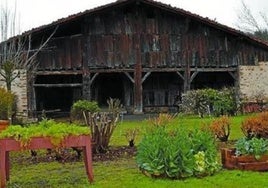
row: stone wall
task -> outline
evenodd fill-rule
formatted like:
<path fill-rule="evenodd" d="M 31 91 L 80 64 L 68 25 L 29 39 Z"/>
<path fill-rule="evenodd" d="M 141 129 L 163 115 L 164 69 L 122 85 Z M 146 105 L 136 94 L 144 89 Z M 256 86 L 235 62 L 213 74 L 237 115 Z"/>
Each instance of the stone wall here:
<path fill-rule="evenodd" d="M 264 99 L 267 103 L 268 95 L 268 62 L 259 62 L 259 64 L 255 66 L 239 66 L 239 79 L 240 95 L 242 98 L 248 102 L 258 102 L 255 100 L 260 99 Z"/>
<path fill-rule="evenodd" d="M 14 92 L 17 98 L 17 111 L 19 116 L 26 117 L 27 115 L 27 94 L 27 74 L 25 70 L 16 70 L 19 71 L 19 75 L 12 83 L 12 85 L 11 89 L 13 93 Z M 0 74 L 0 87 L 2 87 L 6 88 L 6 86 L 4 80 Z"/>

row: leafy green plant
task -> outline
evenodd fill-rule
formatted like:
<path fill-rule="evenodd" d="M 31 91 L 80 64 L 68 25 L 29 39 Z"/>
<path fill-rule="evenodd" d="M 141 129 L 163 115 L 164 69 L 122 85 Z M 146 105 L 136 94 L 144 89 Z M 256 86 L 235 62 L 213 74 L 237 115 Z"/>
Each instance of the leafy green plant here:
<path fill-rule="evenodd" d="M 97 102 L 95 101 L 83 100 L 79 100 L 75 102 L 72 106 L 71 111 L 71 115 L 72 119 L 79 120 L 83 119 L 83 112 L 92 112 L 90 113 L 99 112 L 100 110 L 100 109 Z"/>
<path fill-rule="evenodd" d="M 22 146 L 27 146 L 32 137 L 48 137 L 52 140 L 51 141 L 55 146 L 59 145 L 64 138 L 71 135 L 78 135 L 89 134 L 89 129 L 86 127 L 79 126 L 75 124 L 60 123 L 53 121 L 55 120 L 49 120 L 45 119 L 40 122 L 35 124 L 31 124 L 26 127 L 23 127 L 19 125 L 14 125 L 10 126 L 5 130 L 0 133 L 0 138 L 13 138 L 21 142 Z"/>
<path fill-rule="evenodd" d="M 12 111 L 14 110 L 15 104 L 15 96 L 12 92 L 0 87 L 0 119 L 7 120 L 12 117 Z"/>
<path fill-rule="evenodd" d="M 233 115 L 235 114 L 237 110 L 237 106 L 235 96 L 235 92 L 234 88 L 224 88 L 219 91 L 218 91 L 216 96 L 214 100 L 212 101 L 213 107 L 213 113 L 215 116 L 226 115 Z"/>
<path fill-rule="evenodd" d="M 176 129 L 171 132 L 164 126 L 157 126 L 154 130 L 150 130 L 150 131 L 146 133 L 138 147 L 137 154 L 137 163 L 139 167 L 145 174 L 156 177 L 166 177 L 178 179 L 183 178 L 194 176 L 200 176 L 209 175 L 215 173 L 219 169 L 219 165 L 217 162 L 217 152 L 216 147 L 213 136 L 209 132 L 199 131 L 191 131 L 191 132 L 181 129 Z"/>
<path fill-rule="evenodd" d="M 256 159 L 259 159 L 261 156 L 262 155 L 268 152 L 268 140 L 262 138 L 258 138 L 254 137 L 252 139 L 242 138 L 240 139 L 235 143 L 236 153 L 237 156 L 242 155 L 254 155 Z"/>
<path fill-rule="evenodd" d="M 258 156 L 255 158 L 257 158 L 262 154 L 266 153 L 268 149 L 268 147 L 267 149 L 268 144 L 267 140 L 266 140 L 262 138 L 257 138 L 255 137 L 251 139 L 246 138 L 242 138 L 238 140 L 237 141 L 235 144 L 236 151 L 236 155 L 253 155 Z"/>

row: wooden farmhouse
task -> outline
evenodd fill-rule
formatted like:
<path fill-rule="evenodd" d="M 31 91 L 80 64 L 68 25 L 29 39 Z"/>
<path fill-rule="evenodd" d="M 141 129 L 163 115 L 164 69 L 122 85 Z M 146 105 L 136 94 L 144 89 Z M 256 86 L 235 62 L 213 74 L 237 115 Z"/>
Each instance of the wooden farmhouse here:
<path fill-rule="evenodd" d="M 31 35 L 31 44 L 33 48 L 52 33 L 57 26 L 56 32 L 50 40 L 47 46 L 39 52 L 36 61 L 36 68 L 30 77 L 26 71 L 18 78 L 17 85 L 21 89 L 18 90 L 20 109 L 31 116 L 38 111 L 59 109 L 63 112 L 68 112 L 73 102 L 83 98 L 97 101 L 100 106 L 106 106 L 106 100 L 111 97 L 120 99 L 127 113 L 140 113 L 166 111 L 174 110 L 175 98 L 188 90 L 207 87 L 216 88 L 221 88 L 225 86 L 234 86 L 239 92 L 241 84 L 245 88 L 245 95 L 251 93 L 247 89 L 254 86 L 246 86 L 248 73 L 259 67 L 259 62 L 264 62 L 268 60 L 268 44 L 251 36 L 211 20 L 181 9 L 172 7 L 162 3 L 150 0 L 119 0 L 119 1 L 79 13 L 31 30 L 21 35 Z M 267 64 L 263 63 L 264 68 L 258 71 L 268 70 Z M 263 83 L 263 73 L 260 79 L 256 79 Z"/>

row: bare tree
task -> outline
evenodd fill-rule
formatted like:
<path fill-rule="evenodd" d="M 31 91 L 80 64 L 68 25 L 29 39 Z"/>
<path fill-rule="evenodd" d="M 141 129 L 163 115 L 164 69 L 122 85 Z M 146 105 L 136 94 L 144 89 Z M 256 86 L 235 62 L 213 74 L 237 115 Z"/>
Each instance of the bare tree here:
<path fill-rule="evenodd" d="M 11 9 L 8 5 L 7 0 L 6 3 L 1 5 L 0 10 L 0 42 L 5 41 L 10 37 L 20 33 L 20 30 L 19 25 L 20 27 L 19 21 L 17 17 L 17 3 L 15 0 L 14 5 L 14 10 Z"/>
<path fill-rule="evenodd" d="M 11 91 L 11 85 L 14 80 L 18 77 L 20 73 L 19 70 L 22 69 L 27 71 L 31 71 L 35 69 L 36 65 L 35 61 L 36 57 L 41 50 L 44 49 L 47 44 L 56 32 L 57 28 L 55 28 L 53 32 L 46 39 L 42 39 L 39 45 L 32 46 L 32 35 L 30 31 L 29 34 L 25 34 L 14 36 L 17 32 L 18 26 L 16 16 L 16 7 L 13 12 L 7 7 L 1 7 L 0 12 L 0 30 L 2 43 L 1 41 L 0 46 L 0 74 L 4 79 L 7 89 Z M 13 37 L 8 39 L 11 35 Z"/>
<path fill-rule="evenodd" d="M 267 16 L 264 12 L 260 12 L 256 15 L 254 15 L 252 11 L 249 7 L 244 1 L 245 0 L 241 0 L 241 3 L 242 7 L 240 11 L 238 11 L 237 18 L 237 24 L 236 24 L 239 29 L 245 32 L 253 35 L 262 39 L 267 40 L 268 40 L 268 20 Z"/>

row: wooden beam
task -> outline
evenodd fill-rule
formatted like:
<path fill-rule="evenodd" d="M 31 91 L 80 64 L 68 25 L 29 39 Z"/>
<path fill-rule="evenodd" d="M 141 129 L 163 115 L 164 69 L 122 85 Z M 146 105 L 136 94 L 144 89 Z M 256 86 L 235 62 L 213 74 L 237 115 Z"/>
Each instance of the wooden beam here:
<path fill-rule="evenodd" d="M 148 72 L 143 76 L 142 81 L 142 83 L 148 78 L 151 73 L 152 72 Z"/>
<path fill-rule="evenodd" d="M 184 80 L 184 76 L 178 71 L 176 71 L 176 74 L 179 75 L 180 79 L 181 77 L 183 81 Z"/>
<path fill-rule="evenodd" d="M 44 87 L 48 88 L 55 87 L 82 87 L 83 84 L 79 83 L 69 83 L 67 84 L 33 84 L 34 87 Z"/>
<path fill-rule="evenodd" d="M 236 72 L 237 70 L 237 68 L 232 67 L 229 67 L 225 68 L 191 68 L 190 70 L 193 72 L 197 71 L 198 72 Z"/>
<path fill-rule="evenodd" d="M 90 82 L 92 85 L 93 82 L 99 74 L 100 73 L 95 73 L 91 79 L 90 77 Z"/>
<path fill-rule="evenodd" d="M 237 80 L 237 77 L 235 72 L 232 72 L 228 71 L 228 72 L 235 81 Z"/>
<path fill-rule="evenodd" d="M 82 71 L 81 70 L 71 71 L 66 71 L 62 70 L 64 71 L 38 71 L 37 70 L 36 75 L 77 75 L 82 74 Z"/>
<path fill-rule="evenodd" d="M 190 84 L 196 76 L 197 76 L 198 72 L 197 71 L 193 73 L 190 78 Z"/>
<path fill-rule="evenodd" d="M 129 69 L 113 68 L 106 69 L 100 68 L 91 68 L 90 66 L 90 70 L 87 72 L 92 73 L 117 73 L 130 72 L 134 72 L 134 69 Z"/>
<path fill-rule="evenodd" d="M 179 71 L 177 72 L 181 71 L 183 71 L 186 69 L 181 67 L 169 68 L 145 68 L 147 67 L 143 68 L 143 72 L 175 72 Z"/>
<path fill-rule="evenodd" d="M 133 79 L 130 74 L 128 72 L 124 72 L 125 75 L 129 78 L 132 83 L 135 83 L 134 77 Z"/>

